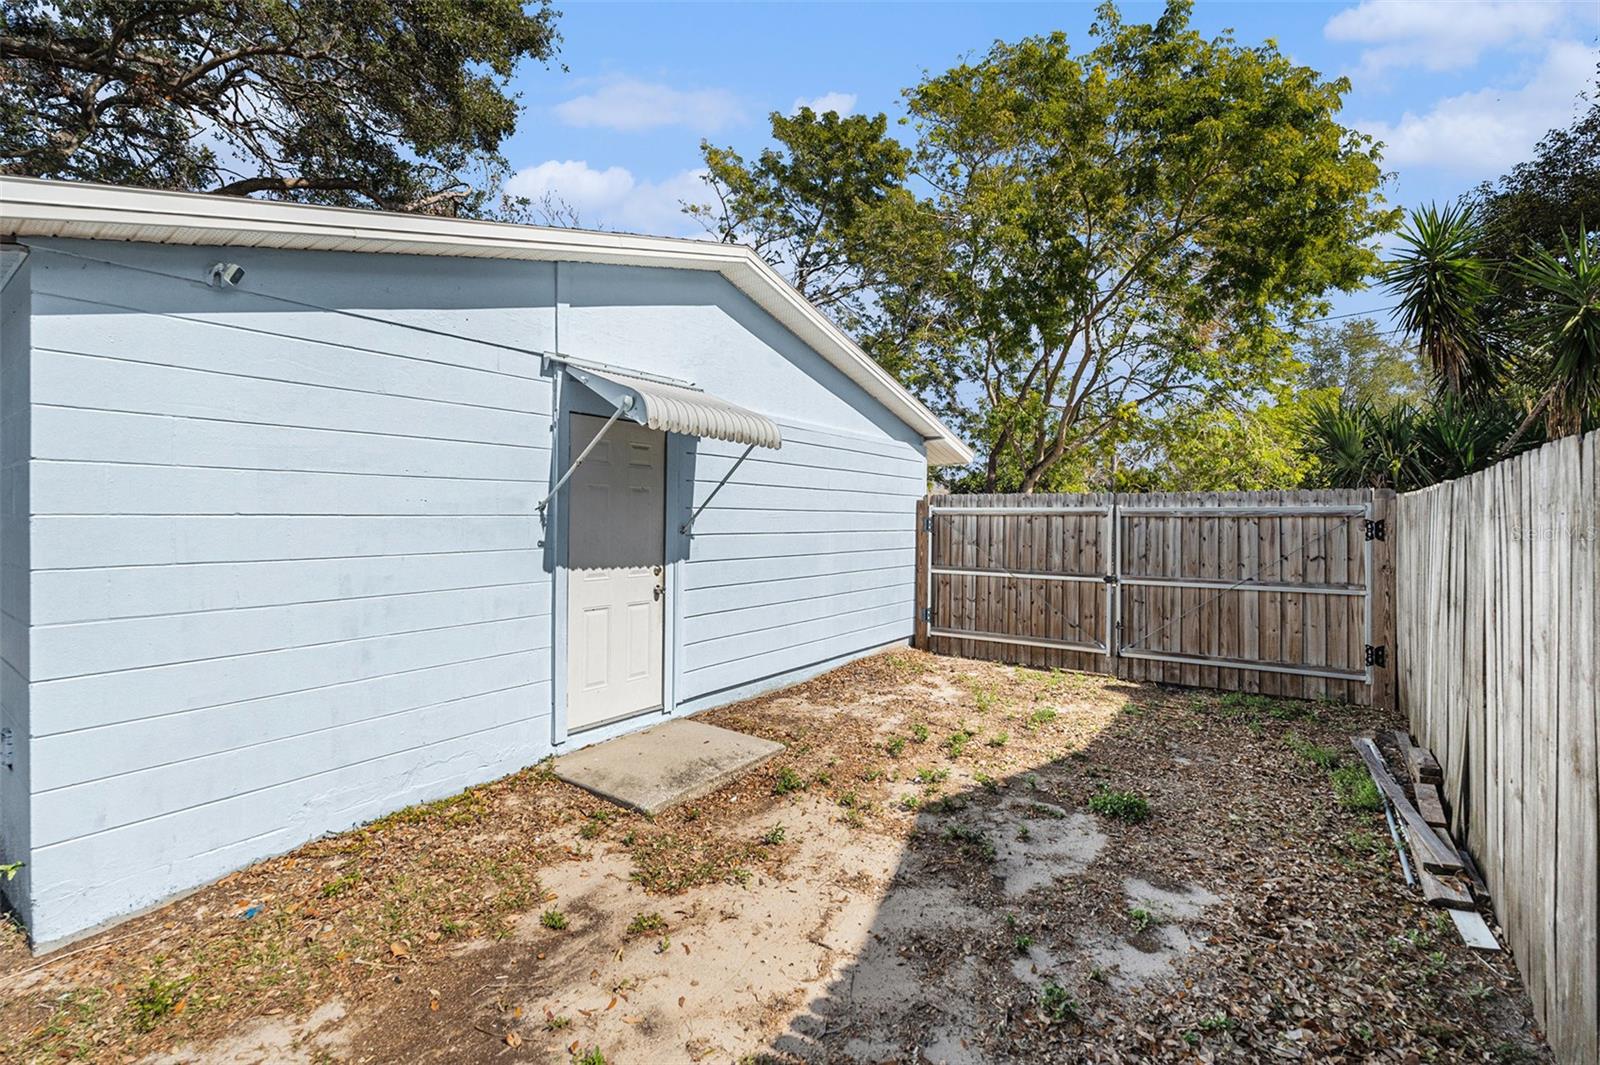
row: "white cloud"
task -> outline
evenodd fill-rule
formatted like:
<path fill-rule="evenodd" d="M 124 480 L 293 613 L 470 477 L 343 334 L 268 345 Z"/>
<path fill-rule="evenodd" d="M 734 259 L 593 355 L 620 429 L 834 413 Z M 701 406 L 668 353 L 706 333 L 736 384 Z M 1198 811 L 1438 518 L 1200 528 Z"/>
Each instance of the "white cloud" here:
<path fill-rule="evenodd" d="M 1357 6 L 1338 12 L 1325 24 L 1324 34 L 1329 40 L 1366 46 L 1354 74 L 1359 79 L 1376 78 L 1390 70 L 1418 67 L 1434 72 L 1471 68 L 1484 52 L 1544 40 L 1564 21 L 1566 13 L 1560 4 L 1544 2 L 1473 0 L 1450 3 L 1425 3 L 1403 0 L 1365 0 Z"/>
<path fill-rule="evenodd" d="M 856 94 L 833 91 L 814 98 L 797 98 L 791 107 L 790 114 L 798 113 L 802 107 L 808 107 L 820 115 L 830 111 L 835 111 L 841 116 L 848 116 L 854 111 L 857 100 Z"/>
<path fill-rule="evenodd" d="M 711 132 L 744 118 L 744 108 L 733 94 L 721 89 L 681 90 L 666 85 L 629 78 L 617 78 L 592 91 L 559 103 L 553 109 L 557 117 L 566 124 L 579 127 L 602 127 L 625 132 L 633 132 L 667 126 L 684 126 L 702 132 Z"/>
<path fill-rule="evenodd" d="M 1475 178 L 1488 178 L 1529 157 L 1533 147 L 1549 129 L 1570 124 L 1579 93 L 1590 84 L 1600 52 L 1572 40 L 1550 44 L 1536 73 L 1519 89 L 1487 88 L 1441 99 L 1422 115 L 1408 111 L 1399 120 L 1356 123 L 1384 143 L 1384 164 L 1391 167 L 1437 167 Z"/>
<path fill-rule="evenodd" d="M 596 170 L 583 161 L 551 160 L 518 171 L 507 184 L 509 193 L 537 200 L 551 192 L 577 210 L 582 226 L 658 235 L 701 235 L 701 226 L 681 212 L 680 201 L 699 202 L 708 199 L 708 191 L 701 178 L 702 170 L 685 170 L 658 182 L 638 179 L 627 169 L 616 165 Z"/>

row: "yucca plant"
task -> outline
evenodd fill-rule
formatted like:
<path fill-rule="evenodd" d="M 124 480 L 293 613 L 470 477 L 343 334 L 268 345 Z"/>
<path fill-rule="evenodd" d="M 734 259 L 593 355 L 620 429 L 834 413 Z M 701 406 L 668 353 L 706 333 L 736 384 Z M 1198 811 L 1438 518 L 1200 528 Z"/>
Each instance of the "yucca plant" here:
<path fill-rule="evenodd" d="M 1401 403 L 1388 406 L 1344 399 L 1312 406 L 1303 427 L 1305 449 L 1316 461 L 1316 480 L 1329 488 L 1373 487 L 1409 491 L 1481 470 L 1502 457 L 1517 422 L 1517 412 L 1502 402 L 1487 400 L 1474 403 L 1447 394 L 1420 408 Z M 1520 442 L 1524 448 L 1538 442 L 1531 439 Z"/>
<path fill-rule="evenodd" d="M 1319 480 L 1333 488 L 1354 488 L 1374 486 L 1367 437 L 1368 426 L 1367 413 L 1360 404 L 1339 400 L 1315 403 L 1308 409 L 1303 429 L 1305 449 L 1316 461 Z"/>
<path fill-rule="evenodd" d="M 1417 448 L 1417 468 L 1422 471 L 1416 482 L 1400 489 L 1408 490 L 1478 472 L 1511 452 L 1506 449 L 1518 424 L 1517 412 L 1498 399 L 1492 398 L 1470 403 L 1454 395 L 1443 395 L 1418 410 L 1413 427 Z"/>
<path fill-rule="evenodd" d="M 1434 204 L 1415 210 L 1400 235 L 1403 250 L 1383 268 L 1384 287 L 1397 301 L 1395 313 L 1403 332 L 1415 341 L 1420 355 L 1445 392 L 1482 395 L 1493 389 L 1500 375 L 1495 346 L 1488 337 L 1480 312 L 1494 290 L 1490 266 L 1476 254 L 1482 239 L 1475 209 L 1468 203 L 1438 208 Z"/>
<path fill-rule="evenodd" d="M 1559 256 L 1541 247 L 1519 264 L 1518 275 L 1536 300 L 1524 324 L 1535 381 L 1539 387 L 1549 435 L 1555 437 L 1582 431 L 1585 420 L 1600 416 L 1600 247 L 1582 225 L 1576 241 L 1564 235 Z"/>

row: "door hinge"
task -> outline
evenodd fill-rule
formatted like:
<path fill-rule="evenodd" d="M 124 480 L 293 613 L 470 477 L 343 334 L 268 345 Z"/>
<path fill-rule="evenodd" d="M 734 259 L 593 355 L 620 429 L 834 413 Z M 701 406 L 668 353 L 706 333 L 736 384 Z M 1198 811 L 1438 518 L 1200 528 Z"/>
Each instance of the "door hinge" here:
<path fill-rule="evenodd" d="M 1364 658 L 1365 664 L 1370 667 L 1387 667 L 1386 645 L 1365 645 Z"/>
<path fill-rule="evenodd" d="M 1386 537 L 1386 523 L 1384 519 L 1364 520 L 1364 539 L 1368 541 L 1384 541 Z"/>

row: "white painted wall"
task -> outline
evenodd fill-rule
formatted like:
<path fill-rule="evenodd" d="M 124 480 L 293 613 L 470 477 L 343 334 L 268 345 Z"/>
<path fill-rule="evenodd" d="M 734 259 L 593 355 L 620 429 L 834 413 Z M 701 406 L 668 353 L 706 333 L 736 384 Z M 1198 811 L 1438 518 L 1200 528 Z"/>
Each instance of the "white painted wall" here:
<path fill-rule="evenodd" d="M 539 263 L 42 241 L 8 293 L 0 414 L 5 414 L 7 529 L 0 531 L 0 566 L 27 559 L 3 589 L 7 714 L 28 722 L 25 765 L 0 777 L 7 848 L 21 839 L 32 879 L 10 894 L 29 912 L 35 942 L 50 944 L 327 831 L 334 831 L 536 762 L 552 750 L 552 661 L 559 661 L 550 555 L 533 507 L 551 483 L 552 388 L 534 351 L 563 351 L 687 379 L 779 419 L 786 446 L 756 453 L 679 545 L 675 603 L 679 712 L 694 710 L 795 678 L 911 633 L 913 502 L 924 491 L 921 441 L 717 274 Z M 679 441 L 671 474 L 697 503 L 713 488 L 740 449 L 713 441 Z M 246 267 L 239 290 L 217 291 L 203 284 L 211 263 L 226 258 Z M 32 293 L 32 319 L 9 312 L 20 279 Z"/>

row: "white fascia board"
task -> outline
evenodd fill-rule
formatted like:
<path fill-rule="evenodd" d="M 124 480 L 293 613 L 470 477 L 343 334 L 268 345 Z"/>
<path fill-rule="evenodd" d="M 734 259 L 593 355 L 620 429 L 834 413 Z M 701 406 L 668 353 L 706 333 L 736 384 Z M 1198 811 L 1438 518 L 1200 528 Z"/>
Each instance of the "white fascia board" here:
<path fill-rule="evenodd" d="M 924 438 L 930 465 L 966 465 L 975 457 L 971 449 L 756 254 L 746 247 L 708 241 L 517 225 L 508 223 L 299 204 L 234 197 L 0 176 L 0 235 L 16 238 L 33 236 L 196 245 L 556 261 L 717 271 Z"/>

